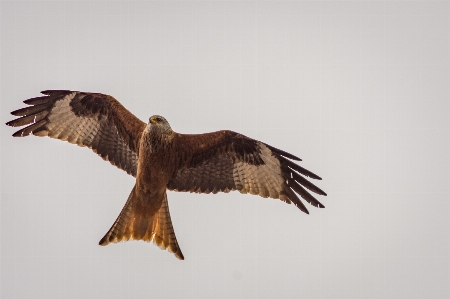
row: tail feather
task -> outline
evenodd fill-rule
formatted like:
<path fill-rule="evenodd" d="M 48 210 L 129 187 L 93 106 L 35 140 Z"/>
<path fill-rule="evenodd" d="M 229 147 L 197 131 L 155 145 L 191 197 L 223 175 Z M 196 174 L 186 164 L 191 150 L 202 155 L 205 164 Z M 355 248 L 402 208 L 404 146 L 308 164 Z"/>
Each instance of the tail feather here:
<path fill-rule="evenodd" d="M 100 240 L 99 245 L 105 246 L 111 243 L 115 243 L 132 239 L 137 240 L 141 240 L 149 242 L 152 241 L 162 249 L 167 249 L 181 260 L 185 259 L 178 244 L 171 220 L 166 193 L 164 196 L 161 206 L 155 213 L 147 209 L 137 208 L 138 205 L 135 196 L 135 189 L 133 188 L 127 201 L 120 214 L 106 235 Z"/>
<path fill-rule="evenodd" d="M 172 224 L 168 205 L 167 196 L 165 195 L 162 205 L 158 213 L 158 218 L 153 222 L 152 227 L 152 231 L 156 231 L 153 241 L 157 245 L 162 249 L 167 249 L 181 259 L 184 259 L 183 255 L 179 247 Z"/>

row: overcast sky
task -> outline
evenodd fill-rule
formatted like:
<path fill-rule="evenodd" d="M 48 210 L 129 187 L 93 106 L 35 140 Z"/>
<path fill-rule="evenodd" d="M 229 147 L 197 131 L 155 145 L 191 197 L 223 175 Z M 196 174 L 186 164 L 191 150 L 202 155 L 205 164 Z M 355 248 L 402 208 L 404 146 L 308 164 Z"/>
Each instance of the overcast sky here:
<path fill-rule="evenodd" d="M 134 179 L 88 150 L 55 139 L 34 137 L 12 138 L 15 129 L 1 124 L 1 298 L 434 298 L 450 298 L 450 158 L 450 2 L 80 2 L 1 1 L 1 123 L 14 119 L 8 112 L 24 107 L 22 101 L 48 89 L 67 89 L 105 93 L 116 97 L 126 108 L 146 122 L 151 115 L 162 114 L 178 133 L 202 133 L 228 128 L 302 157 L 301 165 L 324 178 L 316 184 L 329 194 L 317 197 L 327 208 L 319 210 L 309 205 L 310 215 L 280 201 L 232 192 L 228 194 L 207 195 L 167 192 L 172 220 L 185 260 L 181 261 L 152 244 L 137 240 L 103 247 L 97 244 L 118 216 L 134 183 Z"/>

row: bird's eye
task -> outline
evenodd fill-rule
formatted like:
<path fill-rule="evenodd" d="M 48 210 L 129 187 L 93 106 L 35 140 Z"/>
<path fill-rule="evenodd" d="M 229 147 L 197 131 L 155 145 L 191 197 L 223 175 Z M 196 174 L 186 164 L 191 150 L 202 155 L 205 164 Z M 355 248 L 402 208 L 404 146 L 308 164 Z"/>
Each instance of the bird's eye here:
<path fill-rule="evenodd" d="M 156 120 L 158 123 L 162 122 L 162 119 L 158 117 L 157 116 Z"/>

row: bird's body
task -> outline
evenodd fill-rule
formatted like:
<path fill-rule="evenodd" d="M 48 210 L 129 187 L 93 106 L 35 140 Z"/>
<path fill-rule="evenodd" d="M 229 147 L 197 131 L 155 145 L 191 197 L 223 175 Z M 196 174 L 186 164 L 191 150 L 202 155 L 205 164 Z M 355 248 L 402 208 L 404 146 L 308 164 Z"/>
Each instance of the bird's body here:
<path fill-rule="evenodd" d="M 175 171 L 173 163 L 170 162 L 175 156 L 173 144 L 173 131 L 169 134 L 162 134 L 159 130 L 150 128 L 153 125 L 148 125 L 142 134 L 139 150 L 140 154 L 138 160 L 138 166 L 136 178 L 136 188 L 139 194 L 145 197 L 148 197 L 148 201 L 155 202 L 156 205 L 161 204 L 161 198 L 166 191 L 167 185 L 173 172 Z"/>
<path fill-rule="evenodd" d="M 12 114 L 21 117 L 6 124 L 12 126 L 27 126 L 13 134 L 13 136 L 26 136 L 30 134 L 53 137 L 90 148 L 105 160 L 136 177 L 136 182 L 123 209 L 109 231 L 100 241 L 100 246 L 131 239 L 137 240 L 154 241 L 161 249 L 167 249 L 180 259 L 184 258 L 176 239 L 169 212 L 166 190 L 202 193 L 228 192 L 233 190 L 265 197 L 277 198 L 289 204 L 293 202 L 298 208 L 307 213 L 307 209 L 295 193 L 316 207 L 325 207 L 302 187 L 319 194 L 326 195 L 323 191 L 304 178 L 303 175 L 316 179 L 321 178 L 290 160 L 301 160 L 295 156 L 264 143 L 235 132 L 226 130 L 202 134 L 181 134 L 173 131 L 166 119 L 157 115 L 152 116 L 147 124 L 139 120 L 112 97 L 108 95 L 73 91 L 43 91 L 46 96 L 25 100 L 29 107 L 13 111 Z"/>

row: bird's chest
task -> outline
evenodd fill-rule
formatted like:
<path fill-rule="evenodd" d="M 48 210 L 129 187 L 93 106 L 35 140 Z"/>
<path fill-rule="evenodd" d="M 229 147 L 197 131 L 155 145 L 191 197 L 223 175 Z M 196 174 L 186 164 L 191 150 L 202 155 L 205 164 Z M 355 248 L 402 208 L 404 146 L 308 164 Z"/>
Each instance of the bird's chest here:
<path fill-rule="evenodd" d="M 165 190 L 169 180 L 173 171 L 173 162 L 171 158 L 173 154 L 170 146 L 160 147 L 149 145 L 140 152 L 138 168 L 137 181 L 143 191 L 150 192 L 160 192 L 160 190 Z"/>

